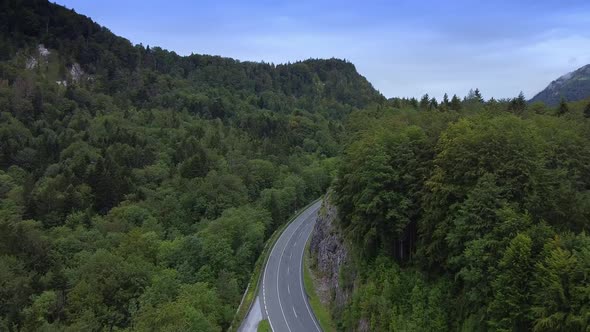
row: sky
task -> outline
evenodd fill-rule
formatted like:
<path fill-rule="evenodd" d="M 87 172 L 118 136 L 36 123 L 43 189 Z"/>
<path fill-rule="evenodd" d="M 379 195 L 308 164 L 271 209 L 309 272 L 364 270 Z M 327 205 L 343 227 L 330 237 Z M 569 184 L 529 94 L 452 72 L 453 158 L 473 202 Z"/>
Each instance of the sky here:
<path fill-rule="evenodd" d="M 465 96 L 471 88 L 479 88 L 485 98 L 510 98 L 522 91 L 529 99 L 559 76 L 590 63 L 590 1 L 566 0 L 517 0 L 395 1 L 301 0 L 297 1 L 263 0 L 242 1 L 212 0 L 189 1 L 185 0 L 150 1 L 146 0 L 57 0 L 56 2 L 85 15 L 135 44 L 159 46 L 185 56 L 194 53 L 226 56 L 245 61 L 262 61 L 278 64 L 313 58 L 339 58 L 348 60 L 386 97 L 419 97 L 426 93 L 440 99 L 445 92 Z"/>

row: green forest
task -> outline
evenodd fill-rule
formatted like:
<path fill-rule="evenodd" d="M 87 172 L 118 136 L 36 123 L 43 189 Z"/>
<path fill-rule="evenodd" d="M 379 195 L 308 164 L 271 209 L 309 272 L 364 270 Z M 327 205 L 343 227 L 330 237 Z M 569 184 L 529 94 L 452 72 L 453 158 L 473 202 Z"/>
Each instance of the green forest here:
<path fill-rule="evenodd" d="M 379 106 L 351 114 L 348 127 L 349 137 L 335 186 L 335 197 L 340 213 L 339 224 L 354 251 L 353 270 L 344 271 L 344 286 L 353 289 L 351 304 L 337 314 L 342 330 L 355 330 L 362 321 L 373 331 L 587 331 L 590 326 L 590 238 L 588 234 L 590 209 L 590 103 L 563 103 L 556 109 L 549 109 L 540 104 L 527 105 L 522 97 L 500 101 L 485 101 L 477 89 L 455 106 L 447 98 L 440 104 L 426 97 L 414 107 L 415 101 L 395 100 L 396 107 Z M 356 270 L 361 280 L 350 280 Z"/>
<path fill-rule="evenodd" d="M 361 278 L 343 281 L 354 293 L 344 311 L 334 313 L 341 330 L 354 330 L 364 320 L 372 331 L 517 331 L 586 331 L 590 325 L 590 239 L 587 234 L 590 206 L 590 103 L 563 103 L 552 109 L 541 103 L 527 104 L 523 95 L 508 100 L 485 100 L 477 88 L 464 98 L 384 98 L 347 60 L 315 59 L 278 65 L 196 54 L 184 56 L 156 47 L 135 45 L 72 10 L 41 0 L 7 0 L 0 3 L 0 331 L 223 331 L 229 328 L 266 240 L 297 211 L 332 188 L 340 213 L 339 225 L 354 250 L 353 267 Z"/>
<path fill-rule="evenodd" d="M 243 62 L 215 56 L 197 55 L 182 57 L 159 48 L 132 44 L 83 16 L 45 1 L 2 1 L 0 13 L 0 331 L 103 331 L 124 330 L 153 331 L 220 331 L 228 329 L 266 239 L 297 210 L 323 194 L 333 178 L 344 132 L 343 119 L 355 109 L 386 100 L 357 72 L 352 64 L 341 60 L 312 60 L 283 65 Z"/>

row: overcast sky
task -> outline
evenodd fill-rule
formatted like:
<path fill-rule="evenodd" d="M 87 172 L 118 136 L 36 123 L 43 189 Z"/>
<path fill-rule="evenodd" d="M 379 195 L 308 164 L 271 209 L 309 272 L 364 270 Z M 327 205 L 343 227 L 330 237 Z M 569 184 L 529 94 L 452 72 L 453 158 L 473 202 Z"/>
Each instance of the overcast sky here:
<path fill-rule="evenodd" d="M 278 1 L 170 0 L 166 1 L 128 0 L 57 0 L 63 5 L 87 16 L 134 43 L 161 47 L 185 55 L 195 53 L 220 55 L 245 60 L 284 63 L 310 58 L 344 58 L 355 64 L 358 71 L 387 97 L 402 96 L 420 96 L 426 93 L 440 98 L 444 92 L 465 96 L 470 88 L 478 87 L 486 98 L 514 97 L 522 90 L 528 99 L 542 89 L 552 80 L 590 62 L 590 1 L 566 0 L 545 1 L 541 0 L 499 1 L 368 1 Z"/>

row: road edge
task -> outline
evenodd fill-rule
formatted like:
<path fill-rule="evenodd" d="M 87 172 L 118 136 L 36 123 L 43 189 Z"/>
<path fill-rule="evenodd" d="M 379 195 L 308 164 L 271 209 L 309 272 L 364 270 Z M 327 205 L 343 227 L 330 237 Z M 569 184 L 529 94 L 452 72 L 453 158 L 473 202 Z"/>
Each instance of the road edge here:
<path fill-rule="evenodd" d="M 316 277 L 310 264 L 311 256 L 310 246 L 311 240 L 312 230 L 304 248 L 304 256 L 302 262 L 302 272 L 303 274 L 302 279 L 303 285 L 313 318 L 319 326 L 323 332 L 335 332 L 336 329 L 330 309 L 321 303 L 316 291 L 315 280 Z M 318 318 L 318 311 L 322 311 L 321 315 L 327 315 L 328 322 L 327 320 Z M 314 294 L 310 294 L 309 288 L 314 292 Z M 314 305 L 316 299 L 318 303 Z M 309 282 L 307 279 L 309 276 Z"/>
<path fill-rule="evenodd" d="M 245 319 L 252 309 L 252 306 L 259 292 L 264 269 L 265 268 L 272 249 L 283 232 L 291 223 L 305 211 L 314 204 L 323 199 L 324 195 L 323 195 L 298 210 L 287 222 L 282 225 L 270 236 L 265 245 L 261 254 L 255 263 L 254 270 L 249 283 L 250 286 L 254 285 L 254 287 L 247 287 L 243 296 L 243 300 L 237 310 L 231 325 L 228 329 L 228 332 L 237 332 Z M 251 290 L 251 297 L 248 296 L 248 291 Z M 243 310 L 247 303 L 247 310 Z"/>

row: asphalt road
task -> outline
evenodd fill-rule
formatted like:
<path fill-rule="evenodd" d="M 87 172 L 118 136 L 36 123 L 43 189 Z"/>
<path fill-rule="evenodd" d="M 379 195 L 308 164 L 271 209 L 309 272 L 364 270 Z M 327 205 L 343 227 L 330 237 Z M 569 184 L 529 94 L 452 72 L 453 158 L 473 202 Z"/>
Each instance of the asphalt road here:
<path fill-rule="evenodd" d="M 262 285 L 260 289 L 260 294 L 263 316 L 269 320 L 273 332 L 306 332 L 321 331 L 309 304 L 303 283 L 303 256 L 306 243 L 312 231 L 317 218 L 317 214 L 321 205 L 321 200 L 308 208 L 302 213 L 287 227 L 273 247 L 264 271 Z"/>

